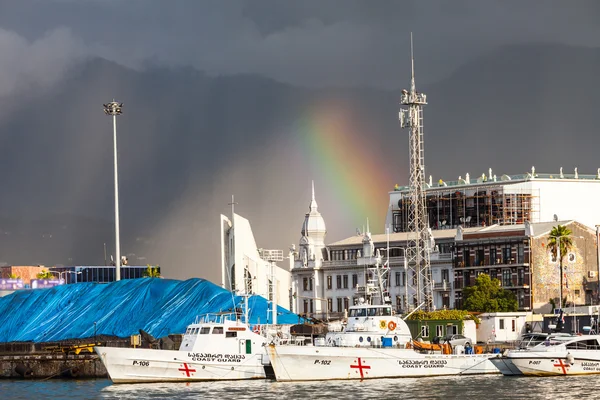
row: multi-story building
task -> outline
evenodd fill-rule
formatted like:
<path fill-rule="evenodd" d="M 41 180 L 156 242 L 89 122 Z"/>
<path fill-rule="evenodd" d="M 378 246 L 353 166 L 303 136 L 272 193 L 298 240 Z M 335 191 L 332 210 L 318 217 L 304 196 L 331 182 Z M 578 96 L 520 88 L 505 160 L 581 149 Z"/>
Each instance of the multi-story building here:
<path fill-rule="evenodd" d="M 406 267 L 404 253 L 410 234 L 405 232 L 373 235 L 368 231 L 325 246 L 326 231 L 324 219 L 318 211 L 313 189 L 313 196 L 302 226 L 300 243 L 298 250 L 294 245 L 290 250 L 289 259 L 292 276 L 292 311 L 321 319 L 336 318 L 342 317 L 349 307 L 357 302 L 359 298 L 370 296 L 377 285 L 373 271 L 368 270 L 377 263 L 385 264 L 386 282 L 385 287 L 389 299 L 399 312 L 416 307 L 415 296 L 416 279 Z M 431 243 L 431 256 L 434 302 L 437 308 L 452 308 L 454 304 L 452 265 L 452 247 L 456 230 L 433 231 L 435 243 Z"/>
<path fill-rule="evenodd" d="M 558 299 L 560 274 L 557 260 L 553 259 L 547 246 L 550 232 L 555 225 L 562 224 L 572 230 L 571 240 L 574 246 L 563 259 L 566 279 L 563 293 L 573 304 L 591 304 L 598 296 L 598 279 L 597 244 L 595 231 L 580 222 L 562 221 L 483 226 L 448 228 L 431 231 L 431 270 L 433 285 L 434 308 L 461 308 L 463 299 L 462 292 L 465 287 L 473 285 L 477 276 L 483 272 L 500 280 L 502 287 L 513 292 L 518 300 L 519 310 L 550 311 L 550 299 Z M 416 307 L 415 300 L 416 279 L 405 266 L 404 251 L 411 233 L 407 232 L 373 235 L 368 232 L 325 245 L 325 222 L 317 209 L 313 194 L 310 210 L 304 220 L 299 252 L 294 246 L 290 251 L 290 270 L 292 274 L 292 308 L 294 312 L 318 318 L 338 318 L 361 297 L 367 296 L 374 277 L 368 267 L 378 263 L 386 265 L 386 289 L 390 300 L 399 313 Z"/>
<path fill-rule="evenodd" d="M 532 223 L 553 221 L 556 214 L 561 220 L 575 220 L 592 227 L 600 222 L 600 208 L 591 200 L 600 197 L 600 170 L 595 175 L 579 175 L 576 168 L 573 174 L 564 174 L 561 167 L 559 174 L 538 174 L 533 167 L 530 173 L 519 175 L 495 177 L 491 170 L 475 179 L 471 179 L 467 173 L 464 179 L 460 176 L 457 181 L 445 182 L 441 179 L 435 184 L 430 176 L 425 192 L 428 219 L 430 229 L 456 229 L 459 225 L 465 228 L 479 226 L 523 224 L 527 221 Z M 389 195 L 390 206 L 386 219 L 386 226 L 391 226 L 394 232 L 408 232 L 408 210 L 410 206 L 410 188 L 397 186 Z"/>
<path fill-rule="evenodd" d="M 454 265 L 455 299 L 456 306 L 461 308 L 463 299 L 462 290 L 474 284 L 478 275 L 487 274 L 499 280 L 503 288 L 512 291 L 518 300 L 519 310 L 550 311 L 550 300 L 559 298 L 560 279 L 559 262 L 552 254 L 547 245 L 552 228 L 560 224 L 566 226 L 573 232 L 570 237 L 572 245 L 567 255 L 563 255 L 563 295 L 572 304 L 590 304 L 597 299 L 598 277 L 598 266 L 596 258 L 597 245 L 595 231 L 580 223 L 573 221 L 556 221 L 552 222 L 485 227 L 468 231 L 459 228 L 456 236 Z"/>

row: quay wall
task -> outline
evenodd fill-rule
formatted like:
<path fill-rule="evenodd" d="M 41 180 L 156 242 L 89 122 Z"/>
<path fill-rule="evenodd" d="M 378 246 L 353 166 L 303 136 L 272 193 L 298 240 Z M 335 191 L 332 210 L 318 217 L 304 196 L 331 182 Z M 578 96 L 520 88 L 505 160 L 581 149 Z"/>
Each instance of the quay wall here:
<path fill-rule="evenodd" d="M 77 355 L 71 354 L 60 354 L 56 355 L 10 355 L 0 356 L 0 378 L 21 379 L 36 379 L 65 378 L 79 379 L 90 378 L 108 378 L 107 372 L 99 357 L 95 354 L 81 354 Z"/>

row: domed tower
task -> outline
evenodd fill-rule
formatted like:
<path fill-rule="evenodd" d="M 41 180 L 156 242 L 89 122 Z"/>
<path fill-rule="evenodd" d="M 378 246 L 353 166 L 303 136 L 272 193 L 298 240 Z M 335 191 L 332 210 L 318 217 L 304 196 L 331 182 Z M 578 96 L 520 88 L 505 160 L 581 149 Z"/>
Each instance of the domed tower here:
<path fill-rule="evenodd" d="M 322 251 L 325 246 L 326 226 L 323 218 L 318 211 L 318 207 L 315 199 L 314 180 L 312 183 L 312 197 L 309 208 L 309 212 L 305 214 L 305 217 L 301 232 L 299 255 L 304 266 L 308 265 L 309 261 L 317 261 L 319 264 L 322 257 Z"/>

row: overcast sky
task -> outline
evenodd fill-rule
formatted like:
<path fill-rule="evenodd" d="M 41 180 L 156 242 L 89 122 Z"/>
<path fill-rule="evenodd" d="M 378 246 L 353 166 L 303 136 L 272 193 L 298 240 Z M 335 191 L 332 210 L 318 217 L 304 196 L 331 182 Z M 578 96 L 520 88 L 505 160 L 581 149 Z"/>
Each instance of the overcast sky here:
<path fill-rule="evenodd" d="M 459 65 L 497 46 L 518 43 L 558 43 L 581 46 L 600 46 L 600 2 L 591 0 L 552 1 L 548 0 L 528 1 L 456 0 L 451 1 L 325 0 L 284 1 L 280 0 L 192 0 L 188 1 L 122 0 L 10 0 L 0 2 L 0 95 L 10 94 L 22 87 L 46 86 L 59 78 L 73 61 L 91 55 L 104 57 L 130 67 L 141 68 L 148 64 L 170 66 L 192 66 L 213 74 L 256 73 L 282 81 L 302 85 L 364 85 L 395 89 L 404 84 L 408 66 L 409 32 L 414 31 L 419 83 L 430 83 L 450 74 Z"/>
<path fill-rule="evenodd" d="M 226 205 L 232 193 L 240 203 L 238 211 L 250 219 L 261 247 L 283 248 L 297 242 L 304 213 L 309 202 L 309 181 L 315 178 L 319 205 L 329 227 L 328 243 L 355 233 L 355 210 L 338 206 L 335 187 L 317 161 L 332 158 L 318 153 L 308 160 L 293 155 L 316 150 L 300 148 L 308 133 L 295 128 L 307 112 L 296 108 L 298 93 L 319 92 L 266 84 L 255 76 L 245 81 L 258 82 L 265 95 L 277 95 L 279 112 L 265 99 L 257 99 L 263 113 L 255 116 L 250 109 L 235 124 L 228 120 L 233 100 L 243 96 L 237 94 L 241 80 L 231 79 L 235 88 L 226 85 L 224 103 L 206 90 L 207 102 L 186 92 L 192 107 L 208 107 L 216 122 L 198 121 L 181 112 L 171 126 L 159 125 L 147 98 L 164 95 L 179 99 L 185 90 L 171 86 L 172 75 L 183 76 L 182 87 L 195 79 L 179 71 L 158 74 L 168 85 L 110 64 L 105 71 L 121 71 L 128 76 L 111 86 L 101 73 L 63 85 L 79 96 L 65 113 L 54 113 L 54 99 L 37 104 L 25 95 L 54 87 L 81 61 L 97 56 L 140 71 L 152 65 L 170 68 L 191 67 L 212 75 L 257 74 L 289 84 L 319 88 L 327 86 L 362 86 L 393 90 L 407 86 L 409 74 L 410 32 L 414 33 L 417 87 L 433 88 L 463 65 L 472 65 L 437 87 L 437 98 L 429 91 L 427 163 L 436 178 L 455 179 L 459 174 L 511 167 L 510 173 L 527 170 L 543 161 L 555 172 L 562 165 L 589 163 L 585 172 L 595 171 L 597 129 L 595 95 L 588 88 L 597 75 L 593 51 L 574 51 L 584 57 L 556 57 L 551 49 L 541 58 L 529 57 L 531 46 L 521 51 L 497 51 L 499 46 L 521 44 L 556 44 L 600 48 L 600 1 L 454 0 L 441 1 L 333 0 L 101 0 L 0 0 L 0 148 L 4 153 L 4 198 L 14 197 L 27 216 L 51 212 L 47 196 L 60 192 L 54 202 L 73 212 L 73 204 L 92 210 L 112 209 L 111 175 L 104 172 L 112 163 L 112 143 L 99 133 L 108 123 L 98 106 L 113 95 L 126 103 L 126 115 L 121 120 L 120 149 L 126 149 L 127 141 L 136 136 L 137 165 L 131 156 L 120 164 L 121 183 L 157 180 L 187 184 L 191 194 L 174 193 L 175 207 L 159 210 L 161 231 L 151 234 L 176 237 L 169 243 L 183 242 L 191 250 L 188 260 L 196 260 L 198 243 L 209 243 L 206 248 L 217 249 L 218 214 L 229 210 Z M 375 189 L 373 181 L 348 189 L 347 198 L 359 193 L 387 209 L 387 191 L 396 183 L 406 184 L 407 151 L 397 128 L 397 108 L 392 95 L 381 91 L 357 90 L 361 102 L 344 106 L 342 90 L 339 98 L 313 95 L 324 103 L 311 105 L 325 118 L 338 106 L 346 113 L 338 141 L 356 142 L 357 153 L 345 148 L 342 160 L 374 159 L 384 153 L 395 160 L 386 172 L 393 178 Z M 594 96 L 577 107 L 576 126 L 566 118 L 547 121 L 558 114 L 554 91 L 557 77 L 564 87 L 578 79 L 579 96 Z M 512 99 L 512 93 L 501 93 L 517 76 L 519 89 L 527 86 L 528 100 Z M 211 145 L 236 143 L 226 163 L 210 161 L 220 156 Z M 249 141 L 273 145 L 268 162 L 253 153 Z M 175 155 L 149 176 L 146 160 L 164 160 L 166 147 Z M 489 69 L 494 85 L 489 85 L 485 70 L 475 60 L 488 53 L 495 54 Z M 191 222 L 205 229 L 195 236 L 171 234 Z M 26 190 L 39 194 L 40 210 L 20 201 Z M 296 199 L 272 198 L 269 193 L 273 181 Z M 528 139 L 517 155 L 509 146 L 509 136 Z M 495 144 L 494 154 L 476 151 L 500 135 L 507 140 Z M 456 157 L 456 142 L 443 140 L 457 134 L 468 157 Z M 199 168 L 212 182 L 191 174 L 198 158 L 206 162 Z M 143 85 L 128 94 L 126 84 L 142 76 Z M 163 112 L 174 118 L 173 109 L 187 109 L 174 102 L 161 102 L 171 108 Z M 18 214 L 15 209 L 1 203 L 0 216 Z M 121 196 L 122 211 L 140 198 Z M 471 100 L 468 118 L 454 119 Z M 196 269 L 180 270 L 177 277 L 196 276 Z M 383 221 L 370 220 L 375 233 L 382 232 Z M 207 268 L 217 266 L 217 250 L 205 264 Z M 161 130 L 168 129 L 180 141 L 174 144 Z M 503 112 L 514 120 L 504 129 Z M 178 151 L 197 150 L 186 160 Z M 509 77 L 499 82 L 498 74 L 510 69 Z M 127 227 L 128 213 L 122 212 L 122 227 Z M 366 157 L 358 150 L 368 150 L 377 156 Z M 6 164 L 7 155 L 17 157 L 13 164 Z M 186 263 L 172 257 L 171 266 Z M 30 163 L 30 159 L 44 159 L 44 164 Z M 99 197 L 97 187 L 109 188 Z M 364 147 L 355 139 L 367 137 Z M 470 94 L 460 99 L 456 91 Z M 375 171 L 385 170 L 371 162 Z"/>

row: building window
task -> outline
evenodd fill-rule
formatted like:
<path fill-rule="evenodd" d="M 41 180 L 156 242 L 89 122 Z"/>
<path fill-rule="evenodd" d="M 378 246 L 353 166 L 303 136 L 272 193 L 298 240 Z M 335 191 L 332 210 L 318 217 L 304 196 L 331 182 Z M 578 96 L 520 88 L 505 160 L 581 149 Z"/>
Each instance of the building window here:
<path fill-rule="evenodd" d="M 507 246 L 503 248 L 503 263 L 506 264 L 510 264 L 511 262 L 511 247 L 509 246 Z"/>
<path fill-rule="evenodd" d="M 497 249 L 495 248 L 490 248 L 490 265 L 495 265 L 500 262 L 499 261 L 497 258 Z"/>
<path fill-rule="evenodd" d="M 341 275 L 337 275 L 336 278 L 337 289 L 341 289 L 342 286 Z"/>
<path fill-rule="evenodd" d="M 313 278 L 311 278 L 313 277 L 309 278 L 309 290 L 312 291 L 313 289 Z"/>
<path fill-rule="evenodd" d="M 343 278 L 343 287 L 344 289 L 348 289 L 348 275 L 344 275 Z"/>
<path fill-rule="evenodd" d="M 470 266 L 470 251 L 469 249 L 465 249 L 464 251 L 463 249 L 463 260 L 465 268 Z"/>
<path fill-rule="evenodd" d="M 524 279 L 525 273 L 524 268 L 519 268 L 518 273 L 518 280 L 517 285 L 519 286 L 523 286 L 524 284 Z"/>
<path fill-rule="evenodd" d="M 308 287 L 308 278 L 306 277 L 304 278 L 303 279 L 303 289 L 304 291 L 308 291 L 309 290 Z"/>
<path fill-rule="evenodd" d="M 396 310 L 398 311 L 402 309 L 402 297 L 400 296 L 396 296 Z"/>
<path fill-rule="evenodd" d="M 343 312 L 342 298 L 337 298 L 337 311 L 339 312 Z"/>
<path fill-rule="evenodd" d="M 450 282 L 449 275 L 449 269 L 443 269 L 442 272 L 442 282 L 446 282 L 448 284 Z"/>
<path fill-rule="evenodd" d="M 444 336 L 444 326 L 442 325 L 436 325 L 436 336 L 440 337 Z"/>
<path fill-rule="evenodd" d="M 349 300 L 348 298 L 344 298 L 344 310 L 348 310 L 349 308 Z"/>
<path fill-rule="evenodd" d="M 522 243 L 517 245 L 517 263 L 524 263 L 524 246 Z"/>
<path fill-rule="evenodd" d="M 516 320 L 512 319 L 514 320 L 511 320 L 512 324 L 512 332 L 516 332 Z"/>
<path fill-rule="evenodd" d="M 447 334 L 458 334 L 458 326 L 456 325 L 452 325 L 447 327 Z"/>
<path fill-rule="evenodd" d="M 499 330 L 503 330 L 505 329 L 504 326 L 504 319 L 499 319 Z"/>
<path fill-rule="evenodd" d="M 311 314 L 314 313 L 313 301 L 314 300 L 310 299 L 309 304 L 310 308 L 310 312 Z"/>
<path fill-rule="evenodd" d="M 466 270 L 467 271 L 463 271 L 463 287 L 469 287 L 470 285 L 470 271 Z"/>
<path fill-rule="evenodd" d="M 406 282 L 407 282 L 406 278 L 407 274 L 406 272 L 402 272 L 402 275 L 401 286 L 406 286 Z"/>
<path fill-rule="evenodd" d="M 332 277 L 333 276 L 329 275 L 327 277 L 327 289 L 332 289 Z"/>
<path fill-rule="evenodd" d="M 428 338 L 429 336 L 429 327 L 428 325 L 425 325 L 421 326 L 421 337 L 424 338 Z"/>
<path fill-rule="evenodd" d="M 353 288 L 356 288 L 358 285 L 358 276 L 357 274 L 353 274 L 352 277 L 352 284 Z"/>
<path fill-rule="evenodd" d="M 400 284 L 401 278 L 401 274 L 400 272 L 396 272 L 395 275 L 395 286 L 401 286 Z"/>
<path fill-rule="evenodd" d="M 332 298 L 328 298 L 327 301 L 327 308 L 328 312 L 333 312 L 333 303 Z"/>
<path fill-rule="evenodd" d="M 304 300 L 303 303 L 303 309 L 305 314 L 308 313 L 308 300 Z"/>
<path fill-rule="evenodd" d="M 502 270 L 502 285 L 506 287 L 512 286 L 511 283 L 512 276 L 511 271 L 509 268 L 506 268 Z"/>
<path fill-rule="evenodd" d="M 477 249 L 475 253 L 475 260 L 476 266 L 483 266 L 484 264 L 484 250 L 482 249 Z"/>

